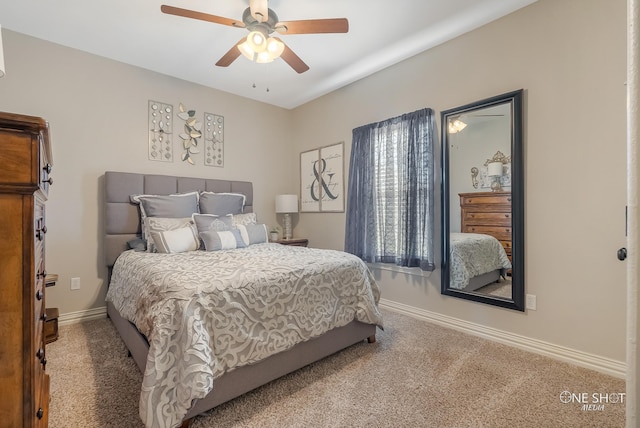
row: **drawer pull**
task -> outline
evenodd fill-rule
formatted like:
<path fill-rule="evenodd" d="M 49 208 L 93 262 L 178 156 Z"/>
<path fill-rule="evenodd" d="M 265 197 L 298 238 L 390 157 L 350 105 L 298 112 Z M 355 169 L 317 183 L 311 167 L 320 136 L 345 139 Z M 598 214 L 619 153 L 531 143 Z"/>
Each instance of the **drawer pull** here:
<path fill-rule="evenodd" d="M 51 172 L 52 168 L 51 164 L 47 163 L 46 166 L 43 167 L 43 169 L 48 175 Z"/>
<path fill-rule="evenodd" d="M 46 313 L 43 313 L 41 317 L 42 321 L 45 321 L 46 323 L 47 317 Z"/>
<path fill-rule="evenodd" d="M 43 294 L 42 290 L 39 290 L 36 292 L 36 296 L 37 300 L 42 300 L 43 296 Z"/>
<path fill-rule="evenodd" d="M 44 415 L 44 410 L 40 407 L 36 413 L 36 415 L 38 419 L 42 419 L 42 418 Z"/>
<path fill-rule="evenodd" d="M 37 351 L 36 356 L 37 358 L 41 360 L 43 359 L 44 355 L 44 349 L 41 348 Z"/>

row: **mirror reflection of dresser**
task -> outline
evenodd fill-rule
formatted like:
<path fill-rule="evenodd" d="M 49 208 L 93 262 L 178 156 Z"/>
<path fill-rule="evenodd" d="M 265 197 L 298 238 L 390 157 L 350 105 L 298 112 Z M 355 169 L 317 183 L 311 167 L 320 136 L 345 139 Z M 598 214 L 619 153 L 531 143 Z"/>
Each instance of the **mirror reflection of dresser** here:
<path fill-rule="evenodd" d="M 498 239 L 504 248 L 509 260 L 512 260 L 512 233 L 511 192 L 474 192 L 470 193 L 460 193 L 461 221 L 461 233 L 478 233 L 490 235 Z"/>

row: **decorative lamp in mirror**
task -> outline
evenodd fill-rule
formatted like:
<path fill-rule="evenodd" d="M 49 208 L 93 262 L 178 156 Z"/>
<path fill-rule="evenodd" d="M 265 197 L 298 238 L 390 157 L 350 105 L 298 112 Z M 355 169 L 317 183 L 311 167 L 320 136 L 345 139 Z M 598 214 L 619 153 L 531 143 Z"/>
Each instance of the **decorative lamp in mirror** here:
<path fill-rule="evenodd" d="M 441 115 L 442 145 L 442 294 L 517 310 L 524 311 L 524 192 L 522 124 L 523 120 L 523 91 L 522 89 L 443 111 Z"/>

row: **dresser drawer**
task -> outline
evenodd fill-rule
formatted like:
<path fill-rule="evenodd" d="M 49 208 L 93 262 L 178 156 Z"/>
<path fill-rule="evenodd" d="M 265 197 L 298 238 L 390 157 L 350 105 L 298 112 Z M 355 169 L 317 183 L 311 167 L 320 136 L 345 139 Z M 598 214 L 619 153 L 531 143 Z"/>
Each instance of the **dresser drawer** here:
<path fill-rule="evenodd" d="M 485 234 L 493 236 L 497 239 L 501 241 L 510 241 L 512 237 L 512 227 L 480 226 L 469 226 L 462 232 L 470 233 L 474 233 Z"/>
<path fill-rule="evenodd" d="M 50 187 L 53 183 L 53 178 L 51 177 L 52 165 L 50 157 L 50 153 L 48 135 L 48 129 L 45 129 L 45 131 L 39 135 L 40 152 L 39 150 L 40 157 L 39 162 L 39 186 L 46 196 L 47 195 Z"/>
<path fill-rule="evenodd" d="M 466 224 L 471 225 L 475 224 L 482 225 L 490 225 L 507 226 L 511 226 L 511 222 L 512 218 L 511 212 L 495 212 L 473 211 L 466 211 L 463 215 Z"/>
<path fill-rule="evenodd" d="M 480 193 L 476 195 L 472 194 L 466 194 L 460 195 L 461 201 L 460 199 L 461 206 L 487 205 L 485 204 L 494 205 L 502 205 L 511 206 L 511 193 Z"/>
<path fill-rule="evenodd" d="M 50 401 L 50 379 L 48 374 L 44 374 L 42 381 L 42 387 L 40 390 L 40 395 L 38 400 L 36 401 L 35 410 L 34 426 L 40 428 L 46 428 L 48 425 L 49 403 Z"/>

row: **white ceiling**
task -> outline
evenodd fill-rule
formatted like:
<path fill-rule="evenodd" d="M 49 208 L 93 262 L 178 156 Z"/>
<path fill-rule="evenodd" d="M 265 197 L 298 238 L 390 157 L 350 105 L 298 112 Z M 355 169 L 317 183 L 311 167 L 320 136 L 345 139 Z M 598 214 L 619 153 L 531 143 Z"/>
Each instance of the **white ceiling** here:
<path fill-rule="evenodd" d="M 246 34 L 247 30 L 161 13 L 160 6 L 164 4 L 234 19 L 241 21 L 243 12 L 248 6 L 248 0 L 93 0 L 1 0 L 0 5 L 0 26 L 7 29 L 252 99 L 291 109 L 503 16 L 537 0 L 270 0 L 269 5 L 282 21 L 329 18 L 348 18 L 349 32 L 344 34 L 282 35 L 282 39 L 311 69 L 299 75 L 280 58 L 269 64 L 255 64 L 241 56 L 227 68 L 216 67 L 214 63 Z M 11 73 L 11 64 L 6 63 L 7 74 Z"/>

